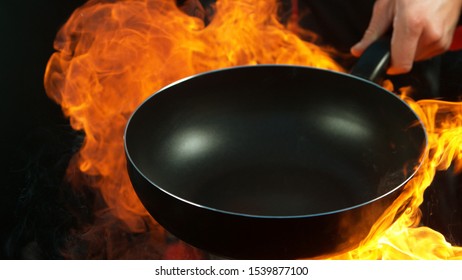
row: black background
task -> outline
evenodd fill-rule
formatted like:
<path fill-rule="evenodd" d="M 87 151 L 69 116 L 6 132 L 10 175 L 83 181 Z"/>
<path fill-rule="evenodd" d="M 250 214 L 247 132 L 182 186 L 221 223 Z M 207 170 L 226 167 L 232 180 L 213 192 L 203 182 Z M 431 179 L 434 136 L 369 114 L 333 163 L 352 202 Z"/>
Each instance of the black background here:
<path fill-rule="evenodd" d="M 75 8 L 83 4 L 83 0 L 46 0 L 38 1 L 29 0 L 25 1 L 1 1 L 0 6 L 0 30 L 1 38 L 0 51 L 1 55 L 0 70 L 2 98 L 1 105 L 1 134 L 2 181 L 0 195 L 1 219 L 0 240 L 5 241 L 14 226 L 18 224 L 18 199 L 24 195 L 24 187 L 33 179 L 28 172 L 29 164 L 34 161 L 31 157 L 35 156 L 48 145 L 54 145 L 62 142 L 53 135 L 55 130 L 65 131 L 69 130 L 68 120 L 63 117 L 60 107 L 46 96 L 43 84 L 43 78 L 47 61 L 53 52 L 53 40 L 58 30 L 65 22 Z M 6 242 L 2 242 L 2 257 L 6 254 Z M 48 168 L 47 162 L 40 162 L 41 168 Z M 52 161 L 57 158 L 47 157 Z"/>

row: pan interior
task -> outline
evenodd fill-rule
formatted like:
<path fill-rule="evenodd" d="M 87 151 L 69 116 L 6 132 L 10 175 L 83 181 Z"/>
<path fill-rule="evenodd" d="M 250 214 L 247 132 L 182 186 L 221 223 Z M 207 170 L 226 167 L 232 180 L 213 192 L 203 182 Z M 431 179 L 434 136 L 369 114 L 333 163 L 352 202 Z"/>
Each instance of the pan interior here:
<path fill-rule="evenodd" d="M 265 216 L 291 216 L 320 214 L 356 206 L 375 199 L 397 188 L 410 177 L 418 163 L 425 141 L 425 134 L 414 113 L 402 102 L 390 93 L 375 85 L 350 76 L 306 67 L 262 66 L 221 70 L 197 76 L 169 87 L 148 99 L 132 116 L 126 131 L 126 147 L 130 160 L 153 185 L 183 200 L 209 208 L 243 214 Z"/>

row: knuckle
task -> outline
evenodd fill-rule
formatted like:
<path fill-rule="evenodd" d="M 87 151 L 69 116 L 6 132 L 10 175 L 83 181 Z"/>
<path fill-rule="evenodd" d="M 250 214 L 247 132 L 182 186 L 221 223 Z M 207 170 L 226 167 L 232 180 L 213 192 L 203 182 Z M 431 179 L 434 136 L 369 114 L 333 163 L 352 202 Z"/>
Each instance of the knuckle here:
<path fill-rule="evenodd" d="M 425 23 L 425 21 L 421 16 L 417 15 L 412 15 L 407 18 L 407 29 L 410 34 L 413 35 L 419 34 L 424 27 Z"/>
<path fill-rule="evenodd" d="M 400 16 L 400 20 L 396 19 L 396 24 L 401 24 L 404 26 L 396 26 L 396 28 L 402 28 L 406 34 L 407 33 L 410 36 L 417 36 L 427 27 L 432 25 L 429 19 L 425 17 L 425 13 L 419 13 L 415 12 L 411 13 L 409 11 L 405 11 Z"/>
<path fill-rule="evenodd" d="M 449 49 L 450 44 L 447 41 L 442 38 L 438 39 L 440 40 L 434 41 L 434 47 L 436 51 L 440 53 L 446 51 L 448 49 Z"/>
<path fill-rule="evenodd" d="M 429 43 L 435 50 L 440 51 L 444 51 L 448 49 L 450 45 L 450 39 L 449 41 L 445 35 L 444 37 L 444 32 L 440 31 L 430 30 L 431 31 L 427 32 L 426 38 Z"/>

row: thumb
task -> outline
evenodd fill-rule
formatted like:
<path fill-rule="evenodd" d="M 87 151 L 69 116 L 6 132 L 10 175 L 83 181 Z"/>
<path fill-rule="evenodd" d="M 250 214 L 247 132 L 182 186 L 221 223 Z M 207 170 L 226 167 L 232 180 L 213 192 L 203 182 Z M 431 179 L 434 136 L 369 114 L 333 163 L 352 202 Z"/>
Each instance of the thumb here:
<path fill-rule="evenodd" d="M 353 46 L 350 50 L 351 54 L 358 57 L 363 53 L 368 46 L 388 31 L 392 23 L 392 13 L 388 12 L 393 10 L 393 6 L 390 6 L 392 1 L 377 1 L 374 6 L 373 14 L 368 27 L 365 32 L 361 40 Z"/>

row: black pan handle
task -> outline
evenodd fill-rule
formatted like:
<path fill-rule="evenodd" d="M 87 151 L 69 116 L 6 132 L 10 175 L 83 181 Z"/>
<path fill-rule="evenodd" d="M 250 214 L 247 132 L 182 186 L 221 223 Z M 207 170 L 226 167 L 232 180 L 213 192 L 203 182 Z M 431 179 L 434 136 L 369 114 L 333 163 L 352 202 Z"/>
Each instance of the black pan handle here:
<path fill-rule="evenodd" d="M 366 49 L 350 72 L 350 74 L 369 80 L 376 83 L 380 84 L 384 78 L 390 62 L 390 37 L 384 37 L 377 40 L 373 43 Z"/>

